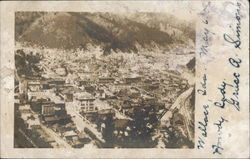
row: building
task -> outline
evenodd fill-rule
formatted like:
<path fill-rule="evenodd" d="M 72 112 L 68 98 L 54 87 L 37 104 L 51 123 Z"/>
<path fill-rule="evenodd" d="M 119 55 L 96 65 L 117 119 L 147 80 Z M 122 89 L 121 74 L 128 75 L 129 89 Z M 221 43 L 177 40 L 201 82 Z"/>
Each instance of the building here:
<path fill-rule="evenodd" d="M 28 91 L 33 92 L 37 92 L 42 90 L 42 86 L 40 82 L 41 81 L 29 81 L 28 84 Z"/>
<path fill-rule="evenodd" d="M 65 92 L 64 97 L 65 102 L 73 102 L 73 93 L 66 93 Z"/>
<path fill-rule="evenodd" d="M 63 124 L 68 122 L 68 120 L 69 122 L 71 117 L 69 115 L 65 114 L 66 115 L 56 116 L 45 116 L 43 117 L 43 121 L 47 124 L 54 124 L 58 123 Z"/>
<path fill-rule="evenodd" d="M 51 96 L 51 92 L 40 90 L 42 91 L 28 92 L 27 95 L 29 101 L 32 100 L 34 100 L 32 101 L 45 98 L 49 98 Z"/>
<path fill-rule="evenodd" d="M 57 68 L 54 70 L 56 74 L 60 75 L 61 76 L 66 76 L 67 75 L 67 71 L 65 67 L 61 67 Z"/>
<path fill-rule="evenodd" d="M 53 80 L 48 82 L 49 86 L 52 87 L 58 87 L 66 85 L 65 84 L 65 80 L 63 79 L 55 79 Z"/>
<path fill-rule="evenodd" d="M 21 80 L 23 79 L 19 80 L 19 92 L 20 94 L 24 94 L 27 93 L 28 89 L 28 84 L 26 80 Z"/>
<path fill-rule="evenodd" d="M 50 103 L 45 103 L 41 105 L 41 113 L 43 121 L 48 124 L 58 123 L 58 122 L 62 123 L 66 123 L 70 118 L 70 117 L 67 113 L 65 109 L 65 104 L 63 103 L 56 103 L 52 102 Z"/>
<path fill-rule="evenodd" d="M 103 78 L 99 78 L 98 81 L 100 84 L 114 83 L 115 79 L 111 77 L 101 77 Z"/>
<path fill-rule="evenodd" d="M 59 94 L 63 97 L 65 102 L 73 102 L 74 98 L 74 95 L 72 94 L 76 94 L 82 92 L 80 91 L 83 91 L 78 88 L 71 86 L 64 86 L 63 89 L 61 89 Z"/>
<path fill-rule="evenodd" d="M 37 129 L 41 128 L 40 122 L 38 118 L 34 118 L 36 119 L 29 119 L 27 120 L 28 128 L 29 129 Z"/>
<path fill-rule="evenodd" d="M 19 108 L 20 113 L 30 113 L 31 112 L 31 108 L 29 104 L 24 104 L 26 105 L 20 105 Z"/>
<path fill-rule="evenodd" d="M 58 105 L 60 104 L 56 104 L 54 110 L 55 108 L 55 115 L 58 116 L 66 116 L 67 114 L 67 112 L 65 108 L 65 104 L 64 103 L 62 104 Z"/>
<path fill-rule="evenodd" d="M 21 118 L 25 121 L 29 120 L 27 119 L 29 118 L 33 115 L 30 113 L 21 113 Z"/>
<path fill-rule="evenodd" d="M 78 136 L 79 137 L 79 141 L 85 143 L 87 143 L 91 141 L 89 137 L 83 132 L 80 132 Z"/>
<path fill-rule="evenodd" d="M 41 113 L 42 109 L 42 105 L 53 104 L 53 102 L 52 102 L 47 98 L 40 98 L 38 99 L 34 97 L 34 99 L 33 97 L 30 101 L 31 110 L 38 113 Z"/>
<path fill-rule="evenodd" d="M 43 116 L 43 121 L 47 124 L 53 124 L 57 123 L 60 119 L 58 117 L 52 116 L 45 116 L 44 118 Z"/>
<path fill-rule="evenodd" d="M 41 114 L 44 116 L 50 116 L 55 114 L 55 105 L 53 104 L 44 104 L 43 106 L 42 104 L 42 109 Z"/>
<path fill-rule="evenodd" d="M 82 92 L 78 93 L 75 93 L 74 96 L 75 101 L 76 99 L 76 104 L 78 108 L 79 111 L 82 112 L 87 112 L 85 113 L 91 112 L 95 112 L 96 110 L 94 104 L 95 98 L 90 94 L 86 92 Z"/>
<path fill-rule="evenodd" d="M 45 89 L 50 89 L 50 88 L 49 84 L 50 80 L 44 80 L 38 79 L 40 80 L 27 80 L 27 87 L 28 91 L 33 92 L 37 92 L 41 91 Z"/>
<path fill-rule="evenodd" d="M 84 99 L 79 99 L 80 105 L 80 111 L 87 112 L 85 113 L 92 112 L 96 112 L 97 110 L 94 104 L 94 100 L 96 99 L 92 98 L 86 98 Z"/>
<path fill-rule="evenodd" d="M 14 96 L 14 104 L 16 105 L 20 103 L 19 93 L 15 93 Z"/>
<path fill-rule="evenodd" d="M 129 84 L 141 82 L 141 77 L 129 77 L 131 78 L 126 78 L 124 79 L 126 84 Z"/>
<path fill-rule="evenodd" d="M 81 80 L 78 82 L 78 86 L 84 86 L 88 84 L 90 82 L 86 80 Z"/>
<path fill-rule="evenodd" d="M 64 134 L 63 135 L 66 140 L 72 140 L 70 141 L 77 140 L 78 139 L 78 135 L 76 134 L 77 133 L 72 130 L 71 130 L 69 131 L 64 132 Z"/>

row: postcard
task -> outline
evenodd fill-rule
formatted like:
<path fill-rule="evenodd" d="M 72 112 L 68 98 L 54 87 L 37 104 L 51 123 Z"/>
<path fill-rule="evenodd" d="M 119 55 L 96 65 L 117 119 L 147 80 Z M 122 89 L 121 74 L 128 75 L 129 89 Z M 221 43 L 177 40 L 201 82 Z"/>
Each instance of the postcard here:
<path fill-rule="evenodd" d="M 1 158 L 249 158 L 249 2 L 245 0 L 215 1 L 94 1 L 2 1 L 0 17 L 1 23 L 0 63 L 1 75 L 1 146 Z"/>

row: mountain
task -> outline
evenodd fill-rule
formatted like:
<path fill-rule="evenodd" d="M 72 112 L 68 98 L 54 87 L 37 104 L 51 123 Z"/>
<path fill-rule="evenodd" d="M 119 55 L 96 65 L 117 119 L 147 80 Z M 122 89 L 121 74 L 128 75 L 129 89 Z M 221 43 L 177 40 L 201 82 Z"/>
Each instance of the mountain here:
<path fill-rule="evenodd" d="M 46 13 L 44 12 L 15 12 L 15 39 L 17 40 L 20 35 L 22 35 L 25 30 L 30 27 L 31 24 L 38 18 L 44 15 Z"/>
<path fill-rule="evenodd" d="M 170 14 L 160 13 L 154 12 L 156 13 L 151 13 L 139 12 L 141 13 L 132 14 L 128 14 L 126 15 L 127 17 L 136 21 L 144 24 L 149 27 L 157 29 L 163 32 L 165 32 L 169 34 L 175 38 L 181 40 L 186 41 L 190 40 L 193 42 L 195 42 L 195 26 L 194 22 L 195 21 L 191 22 L 185 20 L 181 20 Z"/>
<path fill-rule="evenodd" d="M 103 50 L 104 53 L 110 53 L 111 51 L 132 52 L 138 52 L 144 49 L 152 51 L 156 49 L 160 49 L 165 50 L 172 44 L 188 45 L 187 41 L 194 41 L 186 30 L 195 30 L 189 24 L 185 24 L 182 20 L 182 27 L 178 27 L 172 23 L 176 19 L 165 18 L 157 18 L 159 13 L 138 13 L 130 15 L 126 15 L 109 13 L 102 13 L 98 12 L 94 13 L 89 13 L 81 12 L 83 13 L 71 12 L 43 12 L 35 15 L 33 12 L 18 12 L 16 15 L 16 41 L 33 46 L 38 46 L 50 48 L 63 49 L 69 50 L 72 49 L 87 49 L 91 46 L 100 46 Z M 33 13 L 33 17 L 29 15 Z"/>

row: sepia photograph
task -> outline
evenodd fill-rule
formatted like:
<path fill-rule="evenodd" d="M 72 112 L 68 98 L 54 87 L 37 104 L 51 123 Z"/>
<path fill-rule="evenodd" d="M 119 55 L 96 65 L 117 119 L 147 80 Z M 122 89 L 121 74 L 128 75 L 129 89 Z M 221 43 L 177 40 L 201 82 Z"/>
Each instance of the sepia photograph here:
<path fill-rule="evenodd" d="M 14 147 L 19 148 L 59 148 L 63 147 L 84 148 L 194 148 L 194 122 L 195 100 L 194 84 L 195 70 L 195 25 L 186 21 L 178 19 L 172 15 L 161 13 L 141 13 L 116 14 L 107 12 L 103 13 L 99 12 L 92 13 L 84 12 L 15 12 L 15 114 Z"/>
<path fill-rule="evenodd" d="M 143 1 L 121 0 L 88 0 L 84 1 L 0 1 L 0 158 L 56 158 L 79 159 L 84 158 L 111 159 L 195 158 L 250 158 L 249 122 L 249 2 L 244 0 L 228 0 L 215 1 L 155 0 Z"/>
<path fill-rule="evenodd" d="M 195 81 L 195 24 L 178 18 L 171 14 L 150 12 L 118 13 L 102 12 L 15 12 L 15 85 L 14 96 L 15 100 L 14 119 L 14 148 L 161 148 L 165 149 L 170 148 L 194 148 Z"/>

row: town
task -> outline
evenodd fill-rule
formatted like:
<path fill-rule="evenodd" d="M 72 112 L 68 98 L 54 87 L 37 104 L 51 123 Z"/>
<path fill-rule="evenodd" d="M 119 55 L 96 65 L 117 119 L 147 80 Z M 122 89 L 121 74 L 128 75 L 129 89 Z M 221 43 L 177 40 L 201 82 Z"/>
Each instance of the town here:
<path fill-rule="evenodd" d="M 167 147 L 169 142 L 168 138 L 172 138 L 170 130 L 174 134 L 174 130 L 173 122 L 183 126 L 182 133 L 186 135 L 187 140 L 191 139 L 193 135 L 189 129 L 192 124 L 183 122 L 183 115 L 178 114 L 179 117 L 173 117 L 179 110 L 173 106 L 177 99 L 183 92 L 193 90 L 188 81 L 172 71 L 159 72 L 159 70 L 150 71 L 146 69 L 138 69 L 138 72 L 128 73 L 132 70 L 125 72 L 123 68 L 119 68 L 120 64 L 107 65 L 105 61 L 91 57 L 91 59 L 85 62 L 85 68 L 79 71 L 75 66 L 71 71 L 69 65 L 57 67 L 52 63 L 46 63 L 46 54 L 41 55 L 19 49 L 16 52 L 17 63 L 16 61 L 15 86 L 15 123 L 15 134 L 21 139 L 25 139 L 26 143 L 29 147 L 63 147 L 84 148 L 88 147 L 103 148 L 107 148 L 160 147 Z M 93 71 L 91 66 L 97 65 L 102 65 L 102 69 Z M 76 74 L 73 70 L 85 78 L 75 78 Z M 171 120 L 167 117 L 169 113 L 173 111 Z M 120 57 L 120 63 L 125 62 Z M 164 144 L 159 144 L 161 139 Z"/>

